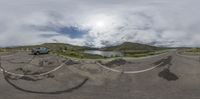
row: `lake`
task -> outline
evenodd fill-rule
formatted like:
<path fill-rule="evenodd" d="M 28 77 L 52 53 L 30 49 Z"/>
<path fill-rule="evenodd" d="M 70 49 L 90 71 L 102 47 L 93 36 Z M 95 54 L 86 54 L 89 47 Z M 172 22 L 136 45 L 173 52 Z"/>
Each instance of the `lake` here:
<path fill-rule="evenodd" d="M 100 55 L 106 57 L 119 56 L 124 56 L 124 54 L 118 51 L 107 51 L 93 50 L 87 50 L 83 52 L 89 54 Z"/>

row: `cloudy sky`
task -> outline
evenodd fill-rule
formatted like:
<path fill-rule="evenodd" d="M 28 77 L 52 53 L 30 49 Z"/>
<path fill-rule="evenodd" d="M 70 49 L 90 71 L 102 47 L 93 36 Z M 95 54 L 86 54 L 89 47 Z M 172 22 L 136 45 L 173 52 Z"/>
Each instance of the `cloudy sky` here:
<path fill-rule="evenodd" d="M 11 46 L 35 44 L 39 44 L 47 42 L 58 42 L 74 44 L 79 45 L 98 47 L 113 45 L 119 44 L 125 42 L 133 42 L 142 43 L 160 46 L 196 46 L 200 47 L 200 15 L 199 11 L 200 7 L 200 0 L 0 0 L 0 47 Z"/>

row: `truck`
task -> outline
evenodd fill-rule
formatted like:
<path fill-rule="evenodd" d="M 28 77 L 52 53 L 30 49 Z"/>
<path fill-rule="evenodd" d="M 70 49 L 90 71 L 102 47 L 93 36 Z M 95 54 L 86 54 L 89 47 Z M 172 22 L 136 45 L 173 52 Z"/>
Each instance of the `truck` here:
<path fill-rule="evenodd" d="M 49 53 L 49 49 L 44 47 L 40 47 L 36 48 L 33 48 L 32 50 L 32 54 L 37 55 L 44 54 L 48 54 Z"/>

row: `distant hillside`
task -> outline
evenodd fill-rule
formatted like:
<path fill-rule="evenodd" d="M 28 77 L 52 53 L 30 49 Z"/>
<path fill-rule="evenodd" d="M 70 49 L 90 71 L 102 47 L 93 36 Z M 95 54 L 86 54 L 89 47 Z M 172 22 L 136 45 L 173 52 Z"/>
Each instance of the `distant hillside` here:
<path fill-rule="evenodd" d="M 83 50 L 97 50 L 97 48 L 92 48 L 84 46 L 78 46 L 69 44 L 61 43 L 43 43 L 45 44 L 37 45 L 24 46 L 10 47 L 6 49 L 29 49 L 29 50 L 36 47 L 46 47 L 50 49 L 51 50 L 80 50 L 78 51 Z M 164 48 L 152 46 L 144 44 L 134 43 L 129 42 L 125 42 L 125 43 L 119 45 L 107 47 L 101 48 L 99 50 L 111 51 L 115 50 L 113 51 L 125 51 L 140 50 L 157 50 L 164 49 Z"/>
<path fill-rule="evenodd" d="M 107 58 L 105 57 L 100 55 L 96 55 L 85 53 L 83 52 L 86 50 L 97 50 L 114 51 L 119 51 L 123 53 L 124 55 L 124 57 L 142 57 L 162 53 L 162 49 L 165 49 L 163 48 L 157 47 L 144 44 L 135 43 L 125 42 L 125 43 L 115 46 L 106 47 L 102 48 L 92 48 L 84 46 L 78 46 L 69 44 L 59 43 L 46 43 L 39 45 L 24 46 L 10 47 L 2 49 L 3 52 L 3 50 L 10 51 L 14 51 L 18 50 L 23 51 L 30 51 L 32 48 L 43 47 L 49 48 L 50 52 L 58 55 L 62 55 L 70 57 L 81 58 L 92 59 L 96 59 Z M 120 57 L 116 55 L 112 57 Z"/>
<path fill-rule="evenodd" d="M 50 49 L 55 49 L 53 50 L 58 49 L 67 49 L 80 50 L 91 49 L 88 47 L 82 46 L 78 46 L 69 44 L 59 43 L 45 43 L 40 46 L 42 46 L 46 47 Z"/>
<path fill-rule="evenodd" d="M 29 50 L 33 48 L 40 47 L 46 47 L 50 49 L 51 50 L 84 50 L 91 49 L 91 48 L 83 46 L 78 46 L 69 44 L 59 43 L 43 43 L 45 44 L 37 45 L 24 46 L 10 47 L 6 49 L 29 49 Z"/>
<path fill-rule="evenodd" d="M 101 50 L 112 51 L 110 50 L 122 51 L 137 50 L 156 50 L 165 49 L 163 48 L 157 47 L 144 44 L 134 43 L 129 42 L 125 42 L 125 43 L 115 46 L 106 47 L 99 49 Z"/>

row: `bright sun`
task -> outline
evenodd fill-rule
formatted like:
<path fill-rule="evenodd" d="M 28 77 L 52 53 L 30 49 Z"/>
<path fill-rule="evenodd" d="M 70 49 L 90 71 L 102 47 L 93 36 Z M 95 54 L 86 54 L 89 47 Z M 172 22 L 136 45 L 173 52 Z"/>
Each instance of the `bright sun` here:
<path fill-rule="evenodd" d="M 117 22 L 114 20 L 116 20 L 115 17 L 114 17 L 110 15 L 102 14 L 94 14 L 96 15 L 92 15 L 88 17 L 85 23 L 86 23 L 85 26 L 86 26 L 94 32 L 98 33 L 103 32 L 109 31 L 113 26 L 113 23 Z"/>
<path fill-rule="evenodd" d="M 101 28 L 105 27 L 106 23 L 102 20 L 98 20 L 100 21 L 96 21 L 95 25 L 97 26 L 95 27 Z"/>

